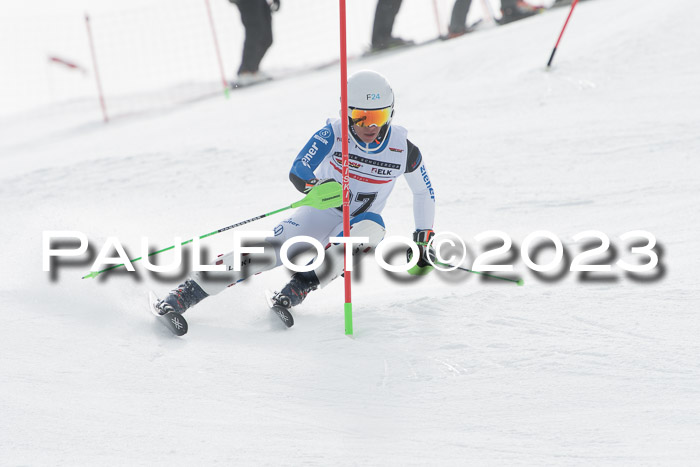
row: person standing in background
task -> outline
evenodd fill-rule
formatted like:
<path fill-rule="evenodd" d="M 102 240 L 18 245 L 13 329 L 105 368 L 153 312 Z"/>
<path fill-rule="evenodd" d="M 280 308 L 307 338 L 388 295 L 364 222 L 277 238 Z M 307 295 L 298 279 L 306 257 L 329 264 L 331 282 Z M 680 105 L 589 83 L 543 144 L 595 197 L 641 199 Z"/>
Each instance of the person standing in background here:
<path fill-rule="evenodd" d="M 542 11 L 542 8 L 534 6 L 522 0 L 501 0 L 501 10 L 502 18 L 496 21 L 500 24 L 505 24 L 534 15 Z M 472 2 L 472 0 L 456 0 L 453 7 L 450 23 L 448 29 L 448 38 L 452 38 L 460 36 L 469 31 L 466 25 L 467 16 Z"/>
<path fill-rule="evenodd" d="M 259 71 L 260 64 L 265 54 L 273 42 L 271 12 L 279 10 L 281 0 L 273 0 L 270 5 L 267 0 L 228 0 L 239 8 L 241 19 L 245 29 L 245 39 L 241 64 L 238 71 L 238 77 L 236 85 L 243 86 L 252 84 L 270 79 L 268 75 Z"/>
<path fill-rule="evenodd" d="M 454 4 L 448 29 L 448 37 L 452 38 L 460 36 L 467 32 L 466 20 L 471 4 L 471 0 L 456 0 Z"/>
<path fill-rule="evenodd" d="M 378 0 L 374 20 L 372 36 L 372 51 L 378 51 L 390 48 L 399 47 L 413 43 L 412 41 L 392 36 L 392 31 L 395 19 L 401 6 L 402 0 Z"/>

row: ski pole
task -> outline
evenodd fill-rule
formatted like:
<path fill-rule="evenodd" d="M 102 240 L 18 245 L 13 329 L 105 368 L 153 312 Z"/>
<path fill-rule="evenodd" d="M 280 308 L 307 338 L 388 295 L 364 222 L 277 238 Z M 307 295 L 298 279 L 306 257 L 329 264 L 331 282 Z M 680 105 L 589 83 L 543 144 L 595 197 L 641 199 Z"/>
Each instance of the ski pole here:
<path fill-rule="evenodd" d="M 297 208 L 303 206 L 309 206 L 321 210 L 340 206 L 342 203 L 342 188 L 340 184 L 336 182 L 322 184 L 314 187 L 309 192 L 304 198 L 288 206 L 254 217 L 205 234 L 198 237 L 200 240 L 214 235 L 264 218 L 289 209 Z M 81 278 L 94 278 L 103 273 L 124 266 L 124 262 L 99 271 L 92 271 Z M 173 249 L 176 245 L 175 245 L 153 252 L 147 255 L 149 257 Z M 181 242 L 181 246 L 191 243 L 193 239 Z M 132 263 L 141 260 L 143 256 L 129 261 Z"/>
<path fill-rule="evenodd" d="M 452 267 L 464 271 L 482 275 L 487 277 L 516 283 L 519 287 L 524 285 L 524 279 L 512 279 L 498 276 L 490 274 L 484 272 L 476 271 L 466 268 L 460 267 L 456 267 L 452 265 L 435 261 L 434 262 L 435 264 L 447 267 Z"/>
<path fill-rule="evenodd" d="M 435 257 L 431 252 L 431 258 L 434 264 L 457 269 L 464 271 L 482 275 L 487 277 L 516 283 L 519 287 L 524 285 L 524 279 L 512 279 L 498 276 L 486 273 L 448 264 L 437 261 Z M 416 245 L 428 246 L 428 242 L 416 242 Z"/>
<path fill-rule="evenodd" d="M 442 37 L 443 33 L 441 25 L 439 9 L 438 10 L 437 0 L 433 0 L 433 10 L 435 18 L 438 33 L 438 37 Z"/>
<path fill-rule="evenodd" d="M 486 19 L 490 21 L 492 23 L 496 23 L 496 20 L 495 13 L 492 6 L 490 2 L 490 0 L 482 0 L 483 12 L 485 13 Z"/>
<path fill-rule="evenodd" d="M 558 46 L 563 36 L 565 30 L 571 17 L 575 7 L 579 0 L 573 0 L 570 11 L 564 24 L 557 41 L 552 51 L 551 55 L 547 64 L 547 68 L 550 68 L 555 54 Z"/>

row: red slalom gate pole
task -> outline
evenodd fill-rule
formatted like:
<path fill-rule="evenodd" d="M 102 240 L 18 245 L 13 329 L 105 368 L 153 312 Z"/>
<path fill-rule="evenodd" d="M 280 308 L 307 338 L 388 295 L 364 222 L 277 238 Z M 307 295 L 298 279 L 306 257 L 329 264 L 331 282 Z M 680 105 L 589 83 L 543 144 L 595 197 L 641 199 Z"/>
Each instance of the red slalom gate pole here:
<path fill-rule="evenodd" d="M 214 45 L 217 58 L 222 82 L 225 96 L 228 98 L 229 96 L 229 86 L 226 80 L 225 75 L 223 64 L 220 51 L 219 45 L 212 13 L 209 0 L 205 0 L 206 7 L 209 19 L 210 27 L 211 27 Z"/>
<path fill-rule="evenodd" d="M 343 205 L 343 233 L 346 237 L 350 235 L 350 212 L 349 175 L 348 113 L 347 94 L 347 54 L 346 31 L 346 0 L 339 0 L 340 34 L 340 64 L 341 106 L 342 170 Z M 352 260 L 352 249 L 350 243 L 345 243 L 344 263 L 345 271 L 344 277 L 345 291 L 344 315 L 345 321 L 345 335 L 353 335 L 352 305 L 351 294 L 351 272 L 347 269 L 348 262 Z"/>
<path fill-rule="evenodd" d="M 91 28 L 89 15 L 85 12 L 85 18 L 87 31 L 94 71 L 98 91 L 99 99 L 103 115 L 104 121 L 106 124 L 109 121 L 103 92 L 97 63 L 96 54 Z"/>
<path fill-rule="evenodd" d="M 552 51 L 551 55 L 547 64 L 547 68 L 550 68 L 555 54 L 558 46 L 563 36 L 565 30 L 571 17 L 575 7 L 579 0 L 574 0 L 572 3 L 571 8 L 563 27 L 561 31 L 557 41 Z"/>

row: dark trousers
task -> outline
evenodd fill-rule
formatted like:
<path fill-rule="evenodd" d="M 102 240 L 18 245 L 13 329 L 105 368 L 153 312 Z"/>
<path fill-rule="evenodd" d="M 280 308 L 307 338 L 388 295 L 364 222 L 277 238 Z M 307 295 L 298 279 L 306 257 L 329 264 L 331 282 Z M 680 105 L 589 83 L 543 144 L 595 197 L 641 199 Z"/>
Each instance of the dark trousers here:
<path fill-rule="evenodd" d="M 378 0 L 375 15 L 372 36 L 372 46 L 380 46 L 386 42 L 391 36 L 395 18 L 401 6 L 402 0 Z"/>
<path fill-rule="evenodd" d="M 245 72 L 257 72 L 260 64 L 266 52 L 272 44 L 273 40 L 272 34 L 271 13 L 270 8 L 266 0 L 240 0 L 237 4 L 240 11 L 241 19 L 245 29 L 245 39 L 242 60 L 238 73 Z"/>
<path fill-rule="evenodd" d="M 456 0 L 453 7 L 450 24 L 448 29 L 449 33 L 459 34 L 466 32 L 466 22 L 471 3 L 472 0 Z"/>

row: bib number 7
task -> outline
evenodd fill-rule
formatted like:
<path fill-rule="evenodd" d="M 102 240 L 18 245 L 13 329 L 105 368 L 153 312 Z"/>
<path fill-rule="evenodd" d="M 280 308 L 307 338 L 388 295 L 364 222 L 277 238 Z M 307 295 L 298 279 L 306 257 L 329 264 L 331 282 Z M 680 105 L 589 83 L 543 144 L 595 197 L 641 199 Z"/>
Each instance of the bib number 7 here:
<path fill-rule="evenodd" d="M 354 197 L 352 191 L 350 191 L 349 195 L 352 204 L 353 198 L 355 203 L 362 203 L 355 211 L 351 213 L 351 217 L 354 217 L 365 212 L 369 210 L 371 206 L 377 197 L 377 192 L 365 193 L 359 193 Z M 335 209 L 342 211 L 342 206 Z"/>

